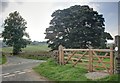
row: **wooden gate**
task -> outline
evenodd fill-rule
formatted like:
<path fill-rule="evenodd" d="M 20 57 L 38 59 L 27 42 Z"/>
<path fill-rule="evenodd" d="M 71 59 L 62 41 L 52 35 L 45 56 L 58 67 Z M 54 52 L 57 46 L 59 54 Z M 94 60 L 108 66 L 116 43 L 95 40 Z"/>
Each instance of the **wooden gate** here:
<path fill-rule="evenodd" d="M 62 46 L 60 44 L 59 49 L 59 63 L 62 65 L 64 65 L 68 63 L 72 63 L 73 66 L 77 65 L 78 64 L 79 64 L 86 67 L 87 66 L 89 72 L 95 71 L 106 72 L 110 74 L 110 75 L 114 73 L 114 61 L 113 54 L 113 50 L 112 46 L 110 49 L 66 49 Z"/>

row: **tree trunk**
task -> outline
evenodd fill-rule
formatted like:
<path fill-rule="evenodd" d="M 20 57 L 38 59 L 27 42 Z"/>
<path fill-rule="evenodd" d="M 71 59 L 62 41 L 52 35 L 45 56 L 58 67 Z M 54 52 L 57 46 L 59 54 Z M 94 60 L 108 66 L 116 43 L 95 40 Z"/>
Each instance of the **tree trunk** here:
<path fill-rule="evenodd" d="M 14 44 L 13 49 L 13 55 L 15 55 L 19 54 L 19 48 L 17 48 Z"/>

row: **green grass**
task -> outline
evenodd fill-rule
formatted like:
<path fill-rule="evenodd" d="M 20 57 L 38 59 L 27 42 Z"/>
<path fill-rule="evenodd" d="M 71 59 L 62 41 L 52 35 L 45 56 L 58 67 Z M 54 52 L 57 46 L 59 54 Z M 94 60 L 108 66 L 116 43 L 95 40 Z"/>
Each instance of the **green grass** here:
<path fill-rule="evenodd" d="M 47 60 L 49 57 L 48 58 L 49 54 L 50 47 L 49 49 L 47 44 L 41 44 L 39 45 L 29 45 L 25 48 L 22 49 L 22 53 L 18 54 L 17 56 L 24 58 L 32 59 L 43 60 Z M 3 47 L 2 50 L 3 54 L 6 55 L 6 56 L 11 54 L 12 52 L 12 47 Z"/>
<path fill-rule="evenodd" d="M 28 51 L 32 52 L 39 51 L 49 51 L 51 49 L 47 47 L 49 46 L 46 44 L 41 45 L 43 44 L 39 45 L 28 45 L 27 48 L 24 48 L 23 51 Z"/>
<path fill-rule="evenodd" d="M 73 68 L 71 64 L 64 65 L 60 65 L 56 63 L 53 59 L 50 59 L 46 62 L 45 62 L 34 68 L 33 68 L 36 72 L 45 77 L 49 79 L 49 80 L 58 81 L 93 81 L 91 80 L 86 78 L 85 75 L 87 73 L 87 69 L 86 69 L 79 65 L 79 66 L 74 67 Z M 118 76 L 116 75 L 111 75 L 113 76 L 108 76 L 108 77 L 96 80 L 94 80 L 94 82 L 103 81 L 118 81 Z"/>
<path fill-rule="evenodd" d="M 104 78 L 96 80 L 97 81 L 119 81 L 119 79 L 120 75 L 114 74 L 115 75 L 108 76 Z"/>
<path fill-rule="evenodd" d="M 43 44 L 40 45 L 29 45 L 25 48 L 22 49 L 22 51 L 29 52 L 44 51 L 49 51 L 51 49 L 47 47 L 49 46 L 46 44 L 41 45 Z M 12 51 L 12 47 L 3 47 L 2 49 L 2 53 L 3 52 L 11 53 Z"/>
<path fill-rule="evenodd" d="M 3 47 L 2 50 L 2 52 L 9 53 L 13 52 L 12 51 L 12 47 Z"/>
<path fill-rule="evenodd" d="M 7 60 L 5 55 L 2 55 L 2 57 L 0 57 L 0 65 L 3 64 L 5 64 Z"/>
<path fill-rule="evenodd" d="M 51 80 L 60 81 L 74 81 L 72 80 L 76 81 L 80 81 L 89 80 L 85 77 L 85 73 L 87 73 L 87 70 L 79 66 L 75 67 L 75 68 L 70 65 L 71 64 L 67 65 L 61 66 L 56 63 L 53 59 L 50 59 L 46 62 L 41 64 L 37 67 L 34 68 L 34 70 L 43 76 L 44 76 Z"/>

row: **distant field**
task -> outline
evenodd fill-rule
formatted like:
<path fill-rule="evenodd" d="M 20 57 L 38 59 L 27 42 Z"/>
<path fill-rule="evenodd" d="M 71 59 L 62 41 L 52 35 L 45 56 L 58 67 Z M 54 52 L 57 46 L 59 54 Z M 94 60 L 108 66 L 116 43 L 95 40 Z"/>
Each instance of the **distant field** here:
<path fill-rule="evenodd" d="M 25 48 L 22 49 L 22 53 L 19 54 L 20 57 L 31 59 L 44 60 L 48 59 L 50 55 L 49 54 L 49 50 L 51 50 L 50 47 L 49 49 L 47 44 L 40 44 L 38 45 L 29 45 Z M 4 47 L 3 46 L 2 51 L 4 54 L 4 55 L 8 56 L 6 55 L 12 55 L 9 53 L 12 53 L 12 49 L 14 48 L 11 47 Z"/>
<path fill-rule="evenodd" d="M 29 52 L 44 51 L 49 51 L 51 49 L 47 47 L 49 46 L 46 44 L 41 45 L 43 44 L 40 45 L 28 45 L 27 47 L 22 49 L 22 51 Z M 12 51 L 12 47 L 3 47 L 2 50 L 4 52 L 11 53 Z"/>
<path fill-rule="evenodd" d="M 49 51 L 51 49 L 47 47 L 49 46 L 46 44 L 42 44 L 44 45 L 29 45 L 25 48 L 21 50 L 26 51 L 32 51 L 30 52 L 39 51 Z"/>

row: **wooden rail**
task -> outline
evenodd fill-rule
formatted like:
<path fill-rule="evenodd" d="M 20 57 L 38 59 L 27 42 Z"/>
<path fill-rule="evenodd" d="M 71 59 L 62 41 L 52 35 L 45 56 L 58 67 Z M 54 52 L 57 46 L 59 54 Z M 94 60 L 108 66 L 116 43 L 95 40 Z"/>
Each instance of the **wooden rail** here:
<path fill-rule="evenodd" d="M 113 50 L 107 49 L 92 49 L 92 51 L 105 52 L 113 52 Z M 62 49 L 65 51 L 89 51 L 89 49 Z"/>
<path fill-rule="evenodd" d="M 66 64 L 71 60 L 72 63 L 73 61 L 73 66 L 74 66 L 79 63 L 83 64 L 84 63 L 88 63 L 87 66 L 90 72 L 91 72 L 97 67 L 97 68 L 100 67 L 101 69 L 101 67 L 105 69 L 110 75 L 113 74 L 114 67 L 113 65 L 114 63 L 113 58 L 114 60 L 113 55 L 113 53 L 114 51 L 112 47 L 109 49 L 65 49 L 61 44 L 59 47 L 59 62 L 61 65 Z M 92 64 L 97 63 L 102 65 L 103 66 L 95 66 Z M 99 55 L 98 51 L 99 52 L 104 52 L 104 56 Z M 110 61 L 108 62 L 103 60 L 106 58 L 110 59 Z M 109 64 L 110 65 L 109 68 L 105 65 Z M 83 52 L 82 54 L 80 53 L 79 55 L 79 52 Z M 64 57 L 64 55 L 67 56 L 69 57 Z M 89 58 L 86 60 L 84 59 Z M 74 57 L 77 56 L 76 58 Z"/>

